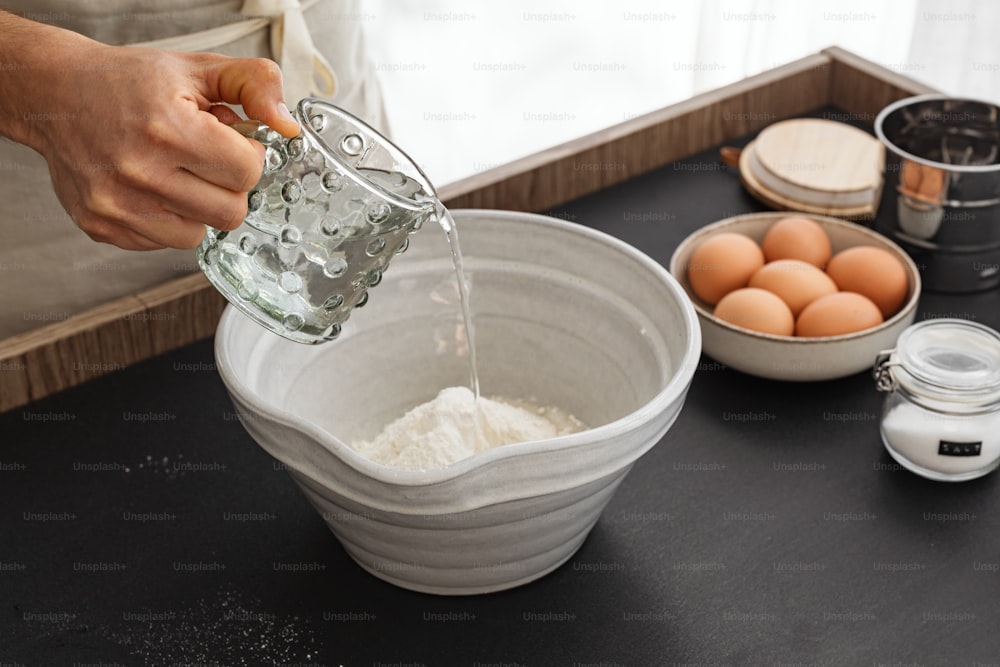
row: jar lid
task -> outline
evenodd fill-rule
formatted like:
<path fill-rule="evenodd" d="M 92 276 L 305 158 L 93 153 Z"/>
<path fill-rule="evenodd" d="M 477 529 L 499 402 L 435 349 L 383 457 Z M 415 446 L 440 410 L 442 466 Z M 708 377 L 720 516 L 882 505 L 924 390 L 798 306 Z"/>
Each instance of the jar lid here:
<path fill-rule="evenodd" d="M 913 390 L 953 399 L 982 401 L 1000 398 L 1000 333 L 986 326 L 960 319 L 933 319 L 915 324 L 906 329 L 899 337 L 894 355 L 897 367 L 906 373 L 894 373 L 895 379 Z"/>

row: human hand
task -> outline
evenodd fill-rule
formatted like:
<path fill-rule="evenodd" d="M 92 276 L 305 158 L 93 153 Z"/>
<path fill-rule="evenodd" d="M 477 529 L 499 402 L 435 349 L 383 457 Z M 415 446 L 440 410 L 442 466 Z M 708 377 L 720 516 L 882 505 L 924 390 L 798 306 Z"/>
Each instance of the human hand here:
<path fill-rule="evenodd" d="M 80 38 L 66 59 L 50 59 L 40 66 L 49 76 L 35 77 L 22 114 L 24 142 L 46 157 L 56 194 L 77 225 L 93 239 L 128 249 L 193 248 L 204 238 L 206 224 L 226 231 L 240 225 L 247 211 L 247 193 L 259 179 L 263 164 L 263 147 L 226 126 L 240 117 L 219 102 L 241 104 L 249 117 L 262 121 L 289 138 L 300 130 L 284 105 L 280 70 L 275 63 L 262 59 L 237 59 L 211 54 L 189 54 L 128 47 L 112 47 Z"/>

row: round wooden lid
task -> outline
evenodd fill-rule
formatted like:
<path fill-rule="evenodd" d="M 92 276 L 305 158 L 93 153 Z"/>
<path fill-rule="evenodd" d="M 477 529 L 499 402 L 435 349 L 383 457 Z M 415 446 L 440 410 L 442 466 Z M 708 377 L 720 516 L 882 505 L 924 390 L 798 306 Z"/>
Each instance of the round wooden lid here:
<path fill-rule="evenodd" d="M 874 215 L 881 195 L 884 149 L 877 139 L 858 129 L 843 123 L 821 119 L 796 119 L 777 123 L 765 129 L 744 150 L 740 158 L 740 171 L 743 182 L 752 194 L 773 207 L 822 213 L 847 217 L 869 217 Z"/>

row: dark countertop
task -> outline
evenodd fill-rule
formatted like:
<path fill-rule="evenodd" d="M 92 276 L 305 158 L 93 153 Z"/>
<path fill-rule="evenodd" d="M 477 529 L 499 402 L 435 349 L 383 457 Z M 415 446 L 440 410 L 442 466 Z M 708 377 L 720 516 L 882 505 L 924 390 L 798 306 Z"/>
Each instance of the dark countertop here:
<path fill-rule="evenodd" d="M 248 437 L 237 419 L 215 368 L 210 340 L 131 367 L 0 416 L 0 665 L 419 665 L 617 667 L 655 665 L 982 665 L 1000 662 L 1000 519 L 988 511 L 1000 497 L 1000 476 L 958 484 L 933 483 L 898 468 L 880 446 L 878 420 L 882 398 L 868 374 L 822 383 L 790 384 L 750 377 L 703 357 L 681 416 L 665 438 L 630 473 L 578 554 L 560 569 L 529 586 L 481 597 L 444 598 L 403 591 L 364 572 L 349 558 L 285 472 Z M 709 221 L 761 209 L 712 150 L 559 208 L 553 214 L 604 230 L 642 249 L 665 266 L 680 239 Z M 1000 290 L 973 295 L 923 295 L 918 318 L 948 313 L 1000 328 Z"/>

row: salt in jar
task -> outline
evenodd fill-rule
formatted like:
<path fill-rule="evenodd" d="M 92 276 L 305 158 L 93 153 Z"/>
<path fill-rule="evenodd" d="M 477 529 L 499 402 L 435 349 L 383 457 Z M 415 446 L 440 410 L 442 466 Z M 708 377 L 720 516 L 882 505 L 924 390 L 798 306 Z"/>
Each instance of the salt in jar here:
<path fill-rule="evenodd" d="M 922 476 L 938 481 L 963 481 L 983 476 L 995 469 L 1000 461 L 1000 333 L 986 326 L 960 319 L 925 320 L 909 327 L 899 336 L 895 349 L 880 353 L 874 368 L 878 391 L 887 392 L 880 423 L 881 438 L 889 454 L 904 467 Z"/>

